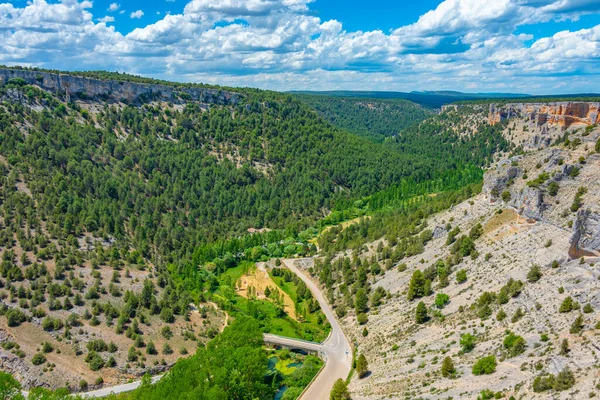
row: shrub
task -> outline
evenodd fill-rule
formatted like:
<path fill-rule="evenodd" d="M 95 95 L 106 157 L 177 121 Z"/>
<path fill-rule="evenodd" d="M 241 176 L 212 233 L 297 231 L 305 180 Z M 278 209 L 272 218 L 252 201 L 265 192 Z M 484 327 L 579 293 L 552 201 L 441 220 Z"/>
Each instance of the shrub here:
<path fill-rule="evenodd" d="M 173 350 L 169 344 L 170 343 L 164 343 L 163 347 L 162 348 L 162 353 L 166 355 L 169 355 L 173 353 Z"/>
<path fill-rule="evenodd" d="M 526 348 L 526 342 L 524 338 L 509 331 L 503 342 L 503 346 L 507 351 L 508 357 L 514 357 L 524 352 Z"/>
<path fill-rule="evenodd" d="M 583 316 L 580 314 L 573 322 L 570 328 L 570 333 L 572 334 L 576 334 L 580 333 L 583 329 L 584 325 Z"/>
<path fill-rule="evenodd" d="M 164 322 L 169 323 L 173 323 L 175 320 L 174 314 L 172 309 L 166 307 L 162 309 L 160 313 L 160 317 Z"/>
<path fill-rule="evenodd" d="M 53 351 L 54 349 L 51 343 L 47 342 L 44 342 L 42 345 L 42 349 L 43 353 L 49 353 Z"/>
<path fill-rule="evenodd" d="M 553 385 L 553 389 L 557 391 L 562 391 L 567 390 L 574 386 L 575 382 L 575 378 L 573 374 L 569 368 L 565 367 L 562 371 L 557 374 Z"/>
<path fill-rule="evenodd" d="M 350 394 L 348 390 L 348 385 L 344 380 L 340 378 L 340 379 L 336 380 L 333 386 L 332 390 L 330 394 L 330 400 L 350 400 Z"/>
<path fill-rule="evenodd" d="M 552 181 L 548 186 L 548 194 L 551 196 L 556 196 L 558 193 L 559 188 L 559 184 L 555 181 Z"/>
<path fill-rule="evenodd" d="M 467 279 L 467 274 L 466 270 L 462 269 L 457 272 L 456 277 L 457 283 L 464 283 Z"/>
<path fill-rule="evenodd" d="M 31 361 L 33 365 L 40 365 L 46 362 L 46 358 L 44 354 L 40 353 L 38 353 L 33 356 Z"/>
<path fill-rule="evenodd" d="M 449 296 L 446 294 L 442 293 L 438 293 L 435 298 L 435 300 L 434 302 L 437 307 L 440 308 L 440 309 L 445 307 L 445 306 L 449 301 Z"/>
<path fill-rule="evenodd" d="M 500 309 L 497 314 L 496 317 L 496 319 L 500 322 L 504 320 L 507 316 L 506 312 L 502 309 Z"/>
<path fill-rule="evenodd" d="M 534 264 L 530 269 L 527 275 L 527 278 L 529 282 L 534 283 L 538 281 L 539 281 L 542 276 L 541 268 L 538 264 Z"/>
<path fill-rule="evenodd" d="M 156 347 L 152 341 L 151 341 L 149 342 L 148 343 L 146 349 L 147 354 L 152 355 L 156 355 L 157 353 Z"/>
<path fill-rule="evenodd" d="M 11 308 L 7 311 L 6 311 L 5 315 L 7 319 L 7 323 L 9 327 L 16 327 L 20 325 L 24 322 L 28 320 L 25 314 L 21 311 L 20 310 Z"/>
<path fill-rule="evenodd" d="M 102 340 L 101 339 L 97 340 L 93 340 L 87 343 L 86 347 L 89 351 L 102 352 L 107 351 L 108 347 L 106 343 Z"/>
<path fill-rule="evenodd" d="M 474 349 L 476 341 L 476 337 L 469 333 L 467 333 L 460 336 L 460 344 L 464 353 L 469 352 Z"/>
<path fill-rule="evenodd" d="M 368 318 L 366 314 L 364 313 L 359 313 L 357 316 L 357 322 L 361 325 L 363 325 L 367 323 L 368 322 Z"/>
<path fill-rule="evenodd" d="M 577 308 L 575 305 L 577 303 L 571 298 L 573 297 L 569 296 L 568 297 L 564 299 L 560 307 L 559 308 L 559 312 L 562 313 L 566 313 L 571 311 Z"/>
<path fill-rule="evenodd" d="M 474 364 L 472 368 L 472 372 L 474 375 L 478 375 L 491 374 L 495 372 L 497 364 L 495 355 L 484 357 L 480 359 Z"/>

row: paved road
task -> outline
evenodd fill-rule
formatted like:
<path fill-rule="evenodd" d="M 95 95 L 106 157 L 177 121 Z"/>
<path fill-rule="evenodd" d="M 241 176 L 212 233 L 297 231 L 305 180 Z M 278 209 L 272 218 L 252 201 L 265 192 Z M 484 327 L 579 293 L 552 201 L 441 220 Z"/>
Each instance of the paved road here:
<path fill-rule="evenodd" d="M 288 268 L 304 281 L 311 292 L 318 301 L 332 328 L 331 334 L 319 348 L 326 356 L 325 366 L 319 375 L 308 388 L 301 397 L 301 399 L 310 400 L 328 400 L 329 396 L 334 383 L 338 378 L 346 379 L 351 369 L 352 357 L 352 350 L 349 342 L 342 330 L 332 310 L 326 301 L 324 296 L 305 270 L 297 266 L 297 264 L 308 264 L 312 263 L 312 259 L 287 259 L 282 261 L 287 268 Z"/>
<path fill-rule="evenodd" d="M 95 398 L 108 396 L 112 393 L 116 394 L 136 390 L 141 384 L 141 380 L 133 382 L 119 385 L 100 389 L 80 394 L 81 396 L 86 397 Z M 154 383 L 161 379 L 163 375 L 158 375 L 151 378 L 151 382 Z"/>

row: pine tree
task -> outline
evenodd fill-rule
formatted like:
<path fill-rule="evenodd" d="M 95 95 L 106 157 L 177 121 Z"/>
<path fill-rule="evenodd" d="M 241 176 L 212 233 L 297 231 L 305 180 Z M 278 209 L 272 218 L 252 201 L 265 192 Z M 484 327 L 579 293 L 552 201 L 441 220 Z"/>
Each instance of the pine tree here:
<path fill-rule="evenodd" d="M 368 372 L 368 363 L 364 354 L 361 354 L 357 359 L 355 367 L 356 371 L 358 374 L 359 378 L 362 378 L 366 376 Z"/>
<path fill-rule="evenodd" d="M 449 356 L 444 359 L 442 363 L 441 372 L 443 377 L 452 377 L 454 376 L 456 372 L 452 359 Z"/>
<path fill-rule="evenodd" d="M 421 324 L 427 321 L 428 317 L 426 305 L 422 302 L 419 302 L 416 309 L 415 315 L 415 319 L 417 323 Z"/>
<path fill-rule="evenodd" d="M 349 400 L 350 396 L 346 382 L 340 378 L 340 379 L 336 380 L 333 386 L 332 390 L 330 394 L 330 400 Z"/>

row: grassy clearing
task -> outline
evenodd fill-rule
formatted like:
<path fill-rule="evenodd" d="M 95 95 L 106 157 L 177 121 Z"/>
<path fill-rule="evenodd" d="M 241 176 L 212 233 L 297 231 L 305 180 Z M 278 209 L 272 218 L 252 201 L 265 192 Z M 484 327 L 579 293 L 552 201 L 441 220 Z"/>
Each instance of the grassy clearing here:
<path fill-rule="evenodd" d="M 320 310 L 316 313 L 303 313 L 307 318 L 301 322 L 295 320 L 286 314 L 283 302 L 259 297 L 254 295 L 247 297 L 239 295 L 236 291 L 238 280 L 247 274 L 251 274 L 255 266 L 251 263 L 242 263 L 237 267 L 230 269 L 219 277 L 219 286 L 213 295 L 213 300 L 234 319 L 242 315 L 250 316 L 257 320 L 263 332 L 312 341 L 320 341 L 326 338 L 330 329 L 329 324 Z M 301 309 L 306 302 L 304 301 L 299 304 Z M 292 297 L 288 292 L 291 299 L 296 298 L 296 294 Z M 295 311 L 299 309 L 295 303 Z"/>

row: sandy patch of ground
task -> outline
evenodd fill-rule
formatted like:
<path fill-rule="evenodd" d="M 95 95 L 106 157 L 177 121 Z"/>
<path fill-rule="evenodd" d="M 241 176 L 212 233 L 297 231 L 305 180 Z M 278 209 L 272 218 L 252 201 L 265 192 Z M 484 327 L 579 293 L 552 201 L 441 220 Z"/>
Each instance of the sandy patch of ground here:
<path fill-rule="evenodd" d="M 238 280 L 236 287 L 236 293 L 244 297 L 248 298 L 248 288 L 252 287 L 258 299 L 268 299 L 265 295 L 265 290 L 268 286 L 272 291 L 275 287 L 283 295 L 284 307 L 285 313 L 295 320 L 297 320 L 294 303 L 290 296 L 279 289 L 276 283 L 271 279 L 263 264 L 260 267 L 254 268 L 249 271 Z"/>
<path fill-rule="evenodd" d="M 490 239 L 494 241 L 498 241 L 508 236 L 513 235 L 527 229 L 536 222 L 531 223 L 520 215 L 514 210 L 510 208 L 506 208 L 499 214 L 497 213 L 488 220 L 483 227 L 484 234 Z"/>

